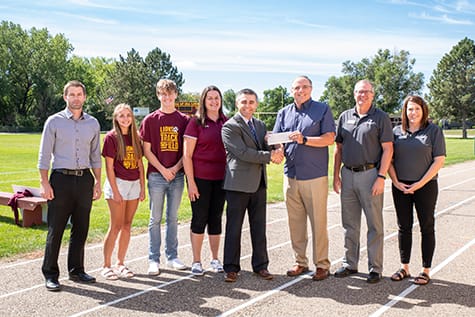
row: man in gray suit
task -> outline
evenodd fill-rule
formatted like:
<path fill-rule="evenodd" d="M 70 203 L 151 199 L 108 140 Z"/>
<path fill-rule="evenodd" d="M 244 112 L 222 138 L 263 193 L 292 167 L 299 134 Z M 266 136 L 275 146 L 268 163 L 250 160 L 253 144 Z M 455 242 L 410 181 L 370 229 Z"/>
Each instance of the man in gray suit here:
<path fill-rule="evenodd" d="M 273 275 L 268 271 L 268 259 L 266 239 L 266 189 L 267 185 L 266 166 L 270 161 L 279 164 L 283 159 L 283 153 L 281 149 L 271 150 L 264 139 L 267 132 L 264 122 L 252 117 L 258 106 L 257 95 L 252 89 L 243 89 L 236 94 L 236 106 L 239 111 L 222 126 L 222 137 L 226 152 L 227 160 L 224 187 L 226 191 L 227 208 L 226 212 L 227 218 L 224 251 L 225 282 L 236 282 L 240 268 L 240 249 L 242 225 L 247 208 L 248 213 L 253 252 L 252 257 L 252 271 L 262 278 L 268 280 L 272 279 Z"/>

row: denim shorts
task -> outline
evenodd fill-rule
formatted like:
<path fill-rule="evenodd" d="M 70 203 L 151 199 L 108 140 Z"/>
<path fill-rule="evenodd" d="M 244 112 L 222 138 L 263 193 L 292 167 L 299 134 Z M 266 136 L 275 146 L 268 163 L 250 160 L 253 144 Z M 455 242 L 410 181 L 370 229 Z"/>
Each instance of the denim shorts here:
<path fill-rule="evenodd" d="M 116 182 L 120 193 L 124 201 L 125 200 L 134 200 L 139 198 L 141 189 L 140 184 L 140 180 L 136 180 L 132 181 L 120 179 L 121 178 L 116 178 Z M 113 199 L 113 192 L 109 182 L 107 178 L 106 179 L 103 189 L 105 199 Z"/>

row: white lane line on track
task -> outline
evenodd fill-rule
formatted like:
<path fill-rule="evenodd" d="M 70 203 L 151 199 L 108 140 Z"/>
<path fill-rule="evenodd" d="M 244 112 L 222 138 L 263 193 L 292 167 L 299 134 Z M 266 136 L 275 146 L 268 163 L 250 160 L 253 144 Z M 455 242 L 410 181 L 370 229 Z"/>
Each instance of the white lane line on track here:
<path fill-rule="evenodd" d="M 91 312 L 96 311 L 105 307 L 114 305 L 115 304 L 122 302 L 126 300 L 131 299 L 136 297 L 147 293 L 151 291 L 160 289 L 165 287 L 179 282 L 183 280 L 188 280 L 195 276 L 191 275 L 193 274 L 189 274 L 189 275 L 161 284 L 158 285 L 141 291 L 136 293 L 131 294 L 125 297 L 122 297 L 110 302 L 105 303 L 87 310 L 76 313 L 77 314 L 70 315 L 70 317 L 76 317 L 84 315 Z"/>
<path fill-rule="evenodd" d="M 42 257 L 34 259 L 18 262 L 11 264 L 0 266 L 0 270 L 5 269 L 9 269 L 14 267 L 28 264 L 36 262 L 42 261 Z M 439 191 L 443 191 L 460 185 L 464 183 L 469 182 L 475 179 L 475 177 L 471 177 L 473 178 L 466 179 L 460 182 L 453 184 L 447 186 L 440 189 Z M 86 250 L 90 250 L 99 248 L 103 247 L 103 243 L 99 243 L 92 245 L 85 248 Z M 283 217 L 272 221 L 266 224 L 269 224 L 287 220 L 287 217 Z M 145 233 L 138 235 L 130 237 L 132 240 L 140 238 L 149 234 Z M 327 206 L 327 209 L 331 209 L 339 207 L 340 203 L 339 202 L 331 205 Z M 136 258 L 135 259 L 127 260 L 127 262 L 134 262 L 142 259 L 147 256 Z M 190 226 L 188 225 L 183 225 L 179 227 L 179 230 L 186 229 Z M 394 207 L 393 204 L 391 204 L 383 208 L 386 209 L 390 209 Z M 67 254 L 67 251 L 63 251 L 59 256 L 63 256 Z M 179 247 L 180 248 L 191 246 L 191 244 L 187 244 Z M 389 189 L 385 189 L 385 193 L 389 193 L 391 190 L 389 186 Z M 162 229 L 162 234 L 164 233 L 164 229 Z M 93 271 L 97 271 L 101 269 L 97 269 Z M 242 230 L 249 230 L 247 228 Z M 450 175 L 455 174 L 454 172 Z M 449 175 L 444 175 L 445 177 Z M 466 172 L 466 170 L 463 171 Z"/>
<path fill-rule="evenodd" d="M 38 284 L 31 287 L 18 290 L 8 293 L 0 295 L 0 299 L 23 293 L 40 287 L 44 287 L 44 284 Z M 462 204 L 473 199 L 474 197 L 472 197 L 449 207 L 434 215 L 437 216 L 457 207 Z M 42 257 L 37 259 L 31 260 L 1 267 L 0 269 L 9 268 L 20 265 L 42 260 Z M 458 183 L 450 185 L 440 189 L 440 191 L 445 190 L 472 180 L 475 178 L 470 178 Z M 148 256 L 144 256 L 128 260 L 128 262 L 133 262 L 137 261 L 142 260 Z M 286 220 L 288 218 L 284 217 L 272 221 L 267 224 L 275 223 Z M 395 232 L 385 237 L 385 240 L 389 239 L 397 235 L 397 232 Z M 97 244 L 86 249 L 93 249 L 97 248 L 102 247 L 102 244 Z M 332 226 L 328 227 L 328 231 L 329 230 L 340 227 L 340 223 Z M 337 264 L 343 260 L 343 257 L 335 261 L 332 261 L 331 265 Z M 180 249 L 192 246 L 191 244 L 187 244 L 179 246 L 179 250 Z M 259 296 L 259 300 L 265 298 L 269 296 L 264 296 L 267 294 L 263 294 Z M 96 272 L 101 270 L 101 267 L 90 271 L 91 273 Z M 291 243 L 288 241 L 277 246 L 279 247 L 283 247 L 281 246 Z M 137 236 L 131 238 L 135 239 L 148 234 L 144 234 Z M 340 204 L 338 203 L 328 207 L 336 207 Z M 249 257 L 252 255 L 246 255 L 241 258 L 244 259 Z M 179 227 L 182 228 L 188 228 L 187 224 Z M 277 248 L 276 246 L 269 248 L 271 250 Z M 363 247 L 360 251 L 364 251 L 367 247 Z M 179 279 L 171 282 L 179 281 L 184 278 Z M 416 226 L 418 222 L 414 222 L 414 226 Z M 291 284 L 281 289 L 288 287 L 294 284 Z M 64 278 L 59 281 L 68 279 Z M 247 229 L 242 230 L 249 230 L 249 228 L 245 228 Z M 66 252 L 62 253 L 66 255 Z M 165 285 L 171 285 L 170 283 Z"/>
<path fill-rule="evenodd" d="M 191 274 L 171 281 L 163 284 L 158 285 L 136 293 L 134 293 L 125 297 L 119 298 L 113 301 L 105 303 L 99 306 L 94 307 L 85 311 L 79 312 L 69 317 L 77 317 L 106 307 L 114 305 L 121 302 L 141 295 L 149 292 L 153 290 L 159 289 L 176 283 L 180 281 L 189 279 L 195 276 Z M 290 244 L 290 240 L 267 249 L 271 250 L 279 248 L 285 245 Z M 291 280 L 290 282 L 280 286 L 285 288 L 293 284 Z M 251 257 L 251 253 L 247 255 L 243 256 L 242 255 L 241 260 Z M 339 225 L 336 225 L 328 228 L 331 229 Z M 302 276 L 298 278 L 302 279 Z M 308 275 L 311 273 L 307 274 Z"/>
<path fill-rule="evenodd" d="M 228 316 L 233 314 L 255 304 L 260 301 L 273 295 L 301 281 L 305 278 L 309 278 L 313 272 L 309 272 L 275 288 L 256 297 L 219 315 L 220 316 Z M 146 290 L 135 293 L 95 307 L 85 311 L 79 312 L 70 317 L 76 317 L 122 302 L 126 300 L 131 299 L 156 289 L 165 287 L 186 279 L 190 279 L 194 275 L 190 274 L 190 275 L 150 288 Z M 475 195 L 452 206 L 447 208 L 436 214 L 436 217 L 469 201 L 475 199 Z M 290 243 L 289 241 L 268 248 L 268 250 L 279 248 Z M 344 260 L 341 258 L 332 262 L 331 265 L 334 265 Z M 385 237 L 386 240 L 396 235 L 396 232 Z M 333 225 L 327 229 L 339 228 L 339 225 Z M 252 255 L 247 255 L 240 258 L 243 259 L 250 257 Z M 436 267 L 433 272 L 434 275 L 438 271 Z M 361 251 L 366 250 L 366 247 L 362 247 Z"/>
<path fill-rule="evenodd" d="M 275 294 L 276 293 L 301 281 L 304 277 L 300 277 L 295 280 L 282 285 L 269 291 L 262 294 L 246 302 L 220 314 L 219 316 L 228 316 L 250 306 L 262 300 Z M 475 199 L 475 195 L 471 197 L 466 199 L 439 212 L 435 214 L 435 218 L 463 204 Z M 384 239 L 385 241 L 397 235 L 397 231 L 391 234 L 387 235 Z M 339 259 L 331 262 L 331 265 L 333 265 L 343 261 L 343 257 Z M 366 247 L 360 248 L 360 252 L 367 250 Z M 414 225 L 415 226 L 417 225 L 417 221 Z M 309 275 L 313 272 L 311 272 L 306 275 Z"/>
<path fill-rule="evenodd" d="M 25 265 L 36 262 L 39 262 L 43 260 L 43 257 L 17 262 L 0 266 L 0 270 L 6 269 L 10 269 L 15 267 Z M 104 247 L 102 243 L 97 243 L 92 245 L 86 246 L 85 250 L 91 250 Z M 284 221 L 287 221 L 287 217 L 282 217 L 284 218 L 279 218 L 266 223 L 268 225 Z M 127 259 L 127 263 L 139 261 L 149 256 L 144 256 L 140 257 L 131 259 Z M 148 233 L 143 233 L 143 234 L 132 236 L 130 240 L 134 240 L 148 235 Z M 178 230 L 189 229 L 189 223 L 179 226 Z M 191 247 L 191 243 L 179 245 L 179 249 L 185 248 L 187 247 Z M 339 202 L 328 206 L 328 208 L 335 208 L 339 206 Z M 67 250 L 60 253 L 60 256 L 67 256 Z M 244 231 L 248 231 L 250 227 L 247 227 L 242 230 Z M 90 272 L 92 272 L 101 270 L 101 268 L 95 269 Z M 165 233 L 165 229 L 162 229 L 162 235 L 166 234 Z M 206 242 L 207 238 L 203 241 Z M 281 204 L 280 202 L 275 204 Z"/>
<path fill-rule="evenodd" d="M 9 269 L 16 266 L 25 265 L 37 261 L 42 261 L 42 258 L 38 258 L 36 259 L 28 260 L 0 266 L 0 270 L 5 269 Z M 470 181 L 475 178 L 472 178 L 441 188 L 440 191 L 443 191 Z M 449 174 L 439 175 L 440 178 L 443 178 L 457 174 L 461 172 L 466 173 L 468 170 L 475 169 L 475 167 L 466 170 L 456 171 Z M 103 246 L 102 242 L 94 245 L 86 247 L 85 250 L 90 250 L 102 247 Z M 340 202 L 327 206 L 327 210 L 328 209 L 336 208 L 340 206 Z M 131 239 L 136 239 L 149 234 L 148 233 L 144 233 L 136 236 L 132 236 Z M 287 218 L 286 217 L 274 220 L 274 222 L 287 220 Z M 385 193 L 389 193 L 391 190 L 391 184 L 388 188 L 385 189 Z M 188 225 L 179 226 L 179 230 L 184 228 L 188 228 Z M 331 191 L 330 190 L 329 195 L 338 195 Z M 67 253 L 66 250 L 59 255 L 66 255 Z M 384 208 L 392 208 L 394 205 L 390 205 Z M 138 258 L 143 260 L 143 257 Z M 162 233 L 163 235 L 164 230 L 163 228 Z M 129 260 L 134 261 L 135 259 Z M 279 202 L 275 204 L 280 204 Z"/>
<path fill-rule="evenodd" d="M 0 294 L 0 299 L 8 297 L 32 290 L 37 288 L 44 287 L 44 284 L 39 284 L 32 286 L 1 295 Z M 129 263 L 137 261 L 142 260 L 148 257 L 148 255 L 139 257 L 126 261 Z M 267 249 L 269 250 L 275 249 L 277 248 L 290 243 L 290 241 L 286 242 Z M 287 218 L 281 218 L 269 222 L 266 224 L 271 224 L 275 223 L 280 222 Z M 186 247 L 191 247 L 191 244 L 188 244 L 179 246 L 179 249 L 188 248 Z M 336 228 L 341 226 L 337 224 L 332 226 L 328 227 L 328 231 L 329 230 Z M 89 273 L 94 273 L 99 271 L 103 268 L 98 268 L 89 271 Z M 244 259 L 251 257 L 251 254 L 240 257 Z M 62 278 L 58 280 L 61 281 L 68 280 L 68 278 Z M 244 228 L 242 232 L 250 230 L 248 228 Z M 33 262 L 38 260 L 30 260 L 29 262 Z M 206 242 L 207 238 L 203 241 Z M 166 285 L 171 285 L 170 283 Z M 16 265 L 11 265 L 14 266 Z"/>
<path fill-rule="evenodd" d="M 249 301 L 245 302 L 245 303 L 227 311 L 219 315 L 218 316 L 218 317 L 222 317 L 229 316 L 237 312 L 258 302 L 266 298 L 278 293 L 278 292 L 287 288 L 303 280 L 304 279 L 308 279 L 313 272 L 309 272 L 298 277 L 269 291 L 258 296 Z"/>
<path fill-rule="evenodd" d="M 0 299 L 23 293 L 38 288 L 45 286 L 42 284 L 38 284 L 36 285 L 0 295 Z M 0 269 L 6 269 L 21 265 L 28 264 L 34 262 L 41 261 L 43 258 L 37 258 L 39 259 L 30 260 L 0 267 Z M 475 179 L 475 178 L 470 178 L 458 183 L 450 185 L 440 189 L 441 191 L 457 186 Z M 471 199 L 465 200 L 446 209 L 441 212 L 436 213 L 436 217 L 441 214 L 458 206 Z M 143 256 L 128 260 L 127 262 L 133 262 L 142 260 L 148 256 Z M 267 224 L 275 223 L 286 220 L 288 218 L 284 217 L 272 221 Z M 385 237 L 385 240 L 389 239 L 397 235 L 397 231 Z M 101 244 L 97 244 L 85 249 L 95 249 L 103 246 Z M 187 244 L 179 246 L 179 250 L 180 249 L 192 246 L 191 244 Z M 91 273 L 100 272 L 101 268 L 97 268 L 89 272 Z M 340 226 L 339 224 L 329 227 L 328 230 L 336 228 Z M 144 234 L 132 237 L 132 239 L 136 239 L 143 236 L 148 234 Z M 340 258 L 339 260 L 332 262 L 332 265 L 340 262 L 344 258 Z M 336 207 L 340 204 L 336 203 L 328 207 Z M 188 225 L 184 225 L 179 227 L 180 229 L 184 228 L 188 228 Z M 250 254 L 242 257 L 244 259 L 250 257 Z M 359 251 L 364 251 L 366 247 L 364 247 Z M 67 278 L 63 278 L 59 281 L 67 280 Z M 414 224 L 415 227 L 417 225 L 417 221 Z M 249 230 L 249 228 L 245 228 L 243 230 Z M 62 255 L 67 254 L 64 251 Z M 290 241 L 287 241 L 286 244 L 290 243 Z"/>
<path fill-rule="evenodd" d="M 36 262 L 39 262 L 43 260 L 43 257 L 33 259 L 0 266 L 0 270 L 6 269 L 10 269 L 18 266 L 25 265 Z M 90 245 L 85 248 L 85 250 L 91 250 L 104 247 L 102 243 L 95 243 L 97 244 Z M 266 223 L 268 225 L 287 220 L 287 218 L 280 218 Z M 145 233 L 137 235 L 131 237 L 131 240 L 133 240 L 144 237 L 144 236 L 148 236 L 148 233 Z M 128 259 L 127 262 L 133 262 L 144 259 L 149 256 L 143 256 L 138 258 Z M 179 230 L 189 229 L 189 224 L 179 225 Z M 191 243 L 179 245 L 179 250 L 187 247 L 191 247 Z M 67 250 L 61 252 L 59 256 L 63 256 L 67 255 Z M 90 272 L 92 272 L 101 270 L 101 268 L 95 269 Z M 165 233 L 165 229 L 162 229 L 162 235 L 166 234 Z M 243 231 L 249 230 L 249 228 L 244 228 Z M 204 241 L 205 242 L 207 241 L 207 237 Z"/>
<path fill-rule="evenodd" d="M 44 284 L 38 284 L 33 286 L 14 291 L 4 294 L 0 295 L 0 299 L 23 293 L 37 288 L 44 287 Z M 39 258 L 37 259 L 29 260 L 0 267 L 0 269 L 7 269 L 18 266 L 40 261 L 43 259 Z M 148 255 L 134 258 L 126 261 L 130 263 L 142 260 L 148 258 Z M 285 220 L 288 218 L 281 218 L 271 221 L 267 222 L 267 226 L 268 225 L 280 222 Z M 191 247 L 191 243 L 179 245 L 178 249 L 182 249 Z M 98 248 L 103 246 L 102 244 L 98 244 L 87 248 L 85 248 L 89 250 Z M 88 270 L 89 273 L 94 273 L 99 272 L 103 268 L 97 268 L 92 270 Z M 137 236 L 132 237 L 131 239 L 136 239 L 145 235 L 148 235 L 148 233 Z M 69 279 L 66 277 L 59 279 L 60 282 Z M 188 225 L 184 225 L 179 227 L 188 229 L 189 227 Z M 248 231 L 249 227 L 243 229 L 243 232 Z M 65 255 L 68 253 L 65 251 L 60 255 Z M 164 229 L 162 229 L 162 234 L 164 234 Z M 251 255 L 243 257 L 244 258 L 251 257 L 249 256 Z M 208 240 L 206 239 L 203 241 L 205 242 Z M 328 229 L 334 228 L 333 226 Z"/>
<path fill-rule="evenodd" d="M 379 317 L 393 306 L 403 299 L 419 287 L 418 285 L 413 284 L 400 293 L 396 297 L 372 314 L 371 313 L 370 317 Z M 475 238 L 473 240 L 466 244 L 461 248 L 451 255 L 441 263 L 432 270 L 431 271 L 431 276 L 435 275 L 439 271 L 468 249 L 474 245 L 475 245 Z"/>

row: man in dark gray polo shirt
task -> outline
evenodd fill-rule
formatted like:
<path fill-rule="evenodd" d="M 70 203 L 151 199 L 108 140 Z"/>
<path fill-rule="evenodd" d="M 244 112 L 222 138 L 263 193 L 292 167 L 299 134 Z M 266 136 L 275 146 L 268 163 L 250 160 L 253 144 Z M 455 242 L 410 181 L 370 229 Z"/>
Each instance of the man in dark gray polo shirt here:
<path fill-rule="evenodd" d="M 38 166 L 41 178 L 40 189 L 42 197 L 48 199 L 48 230 L 42 271 L 46 281 L 46 290 L 55 291 L 60 291 L 58 259 L 62 237 L 69 218 L 71 217 L 72 228 L 68 252 L 68 264 L 69 278 L 75 281 L 89 283 L 95 282 L 95 278 L 84 272 L 84 247 L 88 232 L 90 212 L 93 200 L 100 198 L 101 194 L 101 164 L 100 141 L 100 127 L 98 121 L 91 116 L 83 112 L 83 106 L 86 99 L 86 88 L 80 81 L 69 81 L 64 88 L 63 97 L 67 106 L 64 110 L 49 117 L 45 123 L 40 146 Z M 52 170 L 49 180 L 47 175 L 52 161 Z M 89 172 L 92 167 L 94 176 Z"/>
<path fill-rule="evenodd" d="M 369 275 L 367 279 L 367 283 L 376 283 L 380 281 L 383 268 L 383 250 L 384 234 L 382 210 L 383 204 L 384 183 L 390 164 L 393 152 L 393 138 L 391 122 L 386 113 L 372 105 L 374 90 L 372 84 L 367 80 L 361 80 L 355 84 L 354 95 L 356 106 L 342 113 L 338 119 L 338 123 L 334 156 L 334 175 L 333 186 L 336 193 L 341 193 L 342 222 L 345 238 L 345 254 L 342 267 L 335 272 L 335 277 L 344 277 L 358 272 L 360 245 L 361 208 L 363 209 L 367 222 L 368 231 L 367 236 L 368 262 Z"/>

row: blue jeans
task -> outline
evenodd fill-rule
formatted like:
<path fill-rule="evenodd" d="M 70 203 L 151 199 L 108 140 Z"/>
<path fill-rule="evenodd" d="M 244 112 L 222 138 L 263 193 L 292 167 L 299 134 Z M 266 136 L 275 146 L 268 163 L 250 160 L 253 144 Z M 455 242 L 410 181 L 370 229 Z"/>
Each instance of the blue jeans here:
<path fill-rule="evenodd" d="M 179 172 L 171 182 L 166 181 L 164 177 L 159 173 L 151 173 L 148 177 L 148 185 L 150 205 L 149 240 L 149 261 L 152 262 L 160 263 L 161 231 L 161 225 L 165 196 L 167 201 L 166 210 L 165 254 L 168 261 L 177 258 L 178 239 L 177 238 L 178 211 L 181 201 L 184 188 L 184 172 Z"/>

